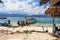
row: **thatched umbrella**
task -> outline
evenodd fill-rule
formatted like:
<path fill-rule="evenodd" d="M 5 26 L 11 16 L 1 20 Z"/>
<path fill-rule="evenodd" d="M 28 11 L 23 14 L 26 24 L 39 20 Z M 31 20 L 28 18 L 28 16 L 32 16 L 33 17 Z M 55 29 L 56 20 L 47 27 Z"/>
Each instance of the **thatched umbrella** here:
<path fill-rule="evenodd" d="M 41 0 L 40 3 L 40 5 L 46 4 L 48 1 L 51 5 L 50 9 L 49 7 L 48 10 L 47 9 L 45 13 L 51 15 L 53 18 L 53 35 L 55 35 L 55 22 L 54 24 L 55 17 L 60 17 L 60 0 Z"/>
<path fill-rule="evenodd" d="M 60 0 L 40 0 L 40 5 L 46 4 L 48 1 L 51 5 L 55 5 L 58 1 L 59 3 Z"/>
<path fill-rule="evenodd" d="M 42 5 L 46 4 L 49 0 L 40 0 L 40 5 Z"/>
<path fill-rule="evenodd" d="M 54 6 L 52 6 L 46 10 L 45 14 L 48 14 L 52 16 L 53 18 L 53 33 L 55 36 L 55 22 L 54 24 L 55 17 L 60 17 L 60 6 L 55 6 L 57 7 Z"/>
<path fill-rule="evenodd" d="M 53 16 L 57 17 L 60 17 L 60 7 L 58 5 L 57 8 L 54 6 L 52 6 L 48 8 L 45 12 L 45 14 L 50 14 L 53 18 Z M 53 14 L 54 14 L 55 15 L 53 15 Z"/>

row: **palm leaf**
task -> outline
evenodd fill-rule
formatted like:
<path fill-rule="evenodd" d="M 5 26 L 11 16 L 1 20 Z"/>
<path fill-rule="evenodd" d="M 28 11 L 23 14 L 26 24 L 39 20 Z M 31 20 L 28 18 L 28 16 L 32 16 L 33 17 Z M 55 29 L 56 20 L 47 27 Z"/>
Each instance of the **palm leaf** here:
<path fill-rule="evenodd" d="M 2 3 L 5 3 L 1 0 L 0 0 L 0 3 L 4 4 Z"/>

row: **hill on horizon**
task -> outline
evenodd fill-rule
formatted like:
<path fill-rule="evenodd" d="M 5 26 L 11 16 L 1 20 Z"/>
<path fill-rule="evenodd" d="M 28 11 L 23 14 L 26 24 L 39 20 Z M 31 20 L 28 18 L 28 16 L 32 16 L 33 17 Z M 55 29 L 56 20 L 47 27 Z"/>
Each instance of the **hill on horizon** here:
<path fill-rule="evenodd" d="M 24 14 L 0 14 L 0 17 L 51 17 L 47 15 L 40 15 L 42 14 L 36 15 L 37 14 L 32 15 Z"/>

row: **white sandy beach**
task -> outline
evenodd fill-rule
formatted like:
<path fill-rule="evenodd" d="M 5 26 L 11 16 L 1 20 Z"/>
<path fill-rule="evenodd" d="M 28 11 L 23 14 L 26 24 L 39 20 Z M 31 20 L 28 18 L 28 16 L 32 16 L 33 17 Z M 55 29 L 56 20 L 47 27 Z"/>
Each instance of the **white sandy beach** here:
<path fill-rule="evenodd" d="M 34 32 L 26 34 L 27 33 L 16 33 L 16 31 L 24 32 L 22 31 L 27 30 L 32 30 L 39 31 L 43 31 L 42 27 L 36 26 L 37 25 L 33 26 L 27 26 L 29 27 L 26 26 L 22 27 L 10 28 L 1 26 L 0 29 L 0 31 L 2 30 L 4 30 L 8 32 L 6 33 L 7 32 L 2 33 L 0 32 L 1 34 L 0 35 L 0 40 L 52 40 L 57 38 L 50 35 L 47 33 Z M 48 30 L 49 31 L 47 32 L 52 33 L 52 27 L 44 27 L 44 31 L 46 31 L 47 28 Z M 14 34 L 9 34 L 12 33 Z M 7 30 L 8 30 L 9 31 L 7 31 Z"/>

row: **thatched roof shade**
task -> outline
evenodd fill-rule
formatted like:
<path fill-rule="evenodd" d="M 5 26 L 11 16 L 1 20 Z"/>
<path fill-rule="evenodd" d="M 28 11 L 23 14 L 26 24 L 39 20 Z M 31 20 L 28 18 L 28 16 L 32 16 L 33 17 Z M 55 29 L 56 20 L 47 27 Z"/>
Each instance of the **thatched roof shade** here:
<path fill-rule="evenodd" d="M 40 5 L 42 5 L 48 2 L 50 0 L 40 0 Z"/>
<path fill-rule="evenodd" d="M 54 15 L 56 17 L 60 17 L 60 7 L 57 7 L 57 10 L 55 6 L 52 6 L 46 10 L 45 14 L 48 14 L 52 16 Z"/>
<path fill-rule="evenodd" d="M 53 5 L 56 6 L 60 6 L 60 1 L 55 4 Z"/>
<path fill-rule="evenodd" d="M 49 1 L 51 5 L 54 5 L 60 1 L 60 0 L 51 0 Z"/>
<path fill-rule="evenodd" d="M 60 1 L 60 0 L 41 0 L 40 3 L 40 5 L 42 5 L 48 2 L 50 2 L 51 5 L 55 5 L 56 3 Z"/>

